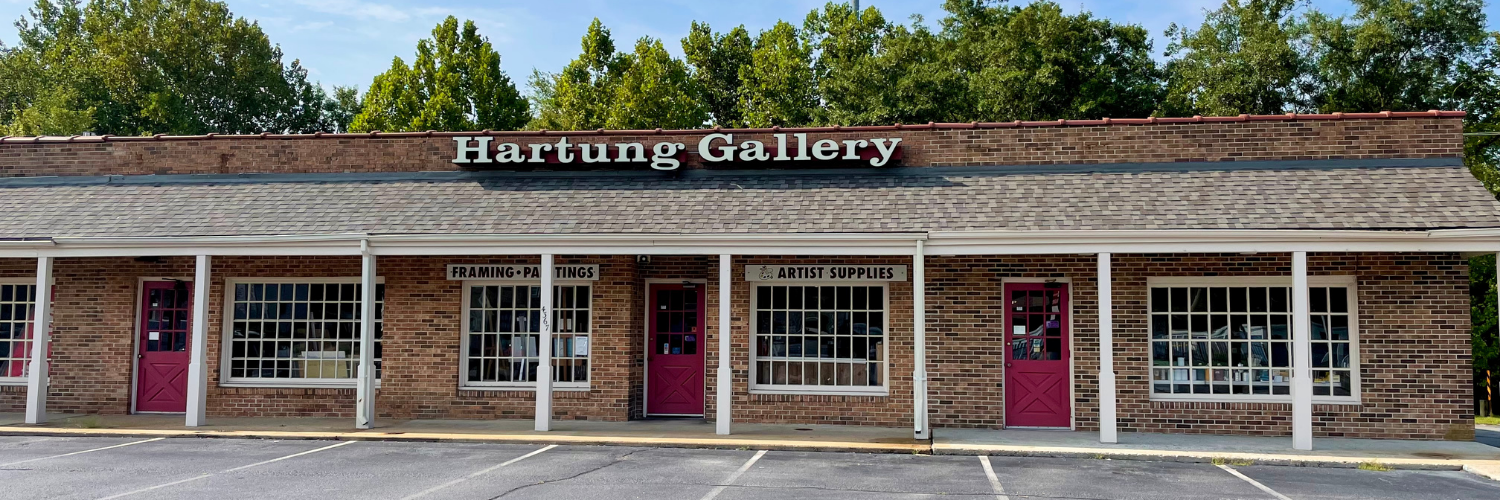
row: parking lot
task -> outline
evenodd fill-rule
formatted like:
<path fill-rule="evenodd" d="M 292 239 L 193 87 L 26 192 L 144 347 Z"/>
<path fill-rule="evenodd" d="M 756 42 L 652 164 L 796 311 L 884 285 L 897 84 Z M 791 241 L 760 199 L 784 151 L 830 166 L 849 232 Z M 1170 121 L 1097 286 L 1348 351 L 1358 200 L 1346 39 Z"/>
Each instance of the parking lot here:
<path fill-rule="evenodd" d="M 1130 499 L 1219 498 L 1500 499 L 1500 484 L 1458 471 L 1376 471 L 1264 466 L 1216 466 L 1211 464 L 1043 458 L 911 455 L 612 447 L 347 441 L 83 438 L 4 436 L 0 440 L 0 497 L 11 499 L 98 499 L 121 498 L 180 499 L 300 498 L 337 499 L 648 498 L 654 499 L 821 498 L 924 498 L 928 497 Z"/>

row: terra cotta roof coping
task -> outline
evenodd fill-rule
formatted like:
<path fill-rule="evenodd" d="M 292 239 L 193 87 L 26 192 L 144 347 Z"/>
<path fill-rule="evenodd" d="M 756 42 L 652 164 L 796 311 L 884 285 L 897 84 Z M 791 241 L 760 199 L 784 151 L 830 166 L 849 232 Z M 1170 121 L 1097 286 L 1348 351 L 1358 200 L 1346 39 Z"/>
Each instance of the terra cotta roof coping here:
<path fill-rule="evenodd" d="M 396 132 L 279 134 L 265 132 L 254 134 L 157 135 L 149 136 L 80 136 L 0 137 L 0 144 L 73 143 L 184 140 L 240 139 L 312 139 L 451 137 L 458 136 L 517 136 L 690 135 L 723 132 L 756 133 L 787 132 L 863 132 L 902 130 L 951 130 L 1125 125 L 1139 125 L 1274 121 L 1370 119 L 1425 118 L 1458 118 L 1466 116 L 1464 111 L 1429 110 L 1424 112 L 1391 112 L 1356 113 L 1248 115 L 1209 117 L 1199 116 L 1166 118 L 1162 117 L 1111 119 L 992 122 L 901 124 L 877 126 L 782 127 L 730 129 L 720 127 L 676 130 L 651 129 L 647 130 L 608 130 L 604 129 L 573 131 L 454 131 Z"/>

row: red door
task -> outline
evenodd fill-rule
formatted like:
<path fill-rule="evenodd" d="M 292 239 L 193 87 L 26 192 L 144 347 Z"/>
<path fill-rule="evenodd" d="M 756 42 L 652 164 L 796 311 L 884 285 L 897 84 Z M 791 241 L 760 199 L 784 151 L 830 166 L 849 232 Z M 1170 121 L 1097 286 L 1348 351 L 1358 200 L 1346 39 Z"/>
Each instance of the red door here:
<path fill-rule="evenodd" d="M 142 307 L 138 346 L 138 374 L 136 400 L 136 412 L 186 412 L 186 389 L 190 357 L 189 320 L 192 283 L 176 281 L 146 281 L 143 285 Z"/>
<path fill-rule="evenodd" d="M 1011 283 L 1004 286 L 1007 302 L 1006 323 L 1010 354 L 1005 364 L 1005 425 L 1009 427 L 1069 427 L 1071 415 L 1069 380 L 1068 321 L 1067 285 L 1054 283 Z"/>
<path fill-rule="evenodd" d="M 703 334 L 705 327 L 705 306 L 701 294 L 702 287 L 678 284 L 651 284 L 648 291 L 649 298 L 647 374 L 648 380 L 646 410 L 647 415 L 671 415 L 692 416 L 704 414 L 705 404 Z"/>

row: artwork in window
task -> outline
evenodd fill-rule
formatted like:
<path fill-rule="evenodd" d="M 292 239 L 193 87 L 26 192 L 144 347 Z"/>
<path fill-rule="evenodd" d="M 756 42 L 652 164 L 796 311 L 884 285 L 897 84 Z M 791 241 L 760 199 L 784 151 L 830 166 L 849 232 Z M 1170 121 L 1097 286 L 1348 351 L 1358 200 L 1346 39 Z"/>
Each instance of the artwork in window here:
<path fill-rule="evenodd" d="M 530 385 L 537 380 L 541 318 L 541 285 L 472 285 L 468 287 L 467 349 L 464 355 L 466 384 L 479 386 Z M 552 378 L 558 384 L 586 384 L 589 379 L 590 324 L 591 287 L 584 285 L 554 286 L 553 307 Z"/>
<path fill-rule="evenodd" d="M 756 286 L 755 313 L 754 381 L 757 386 L 780 387 L 815 386 L 819 388 L 882 388 L 885 382 L 886 305 L 885 286 Z"/>
<path fill-rule="evenodd" d="M 27 376 L 26 369 L 30 355 L 32 331 L 31 324 L 35 301 L 35 285 L 25 284 L 0 284 L 0 379 L 18 379 Z"/>
<path fill-rule="evenodd" d="M 233 284 L 229 344 L 229 376 L 231 380 L 335 380 L 357 378 L 360 352 L 362 286 L 352 282 L 242 282 Z M 381 372 L 384 284 L 376 284 L 374 359 L 377 379 Z"/>
<path fill-rule="evenodd" d="M 1153 287 L 1150 291 L 1150 326 L 1153 394 L 1288 397 L 1291 392 L 1293 338 L 1290 287 L 1271 286 L 1220 287 Z M 1350 299 L 1347 287 L 1313 287 L 1309 289 L 1314 396 L 1349 396 L 1353 394 L 1349 303 Z"/>

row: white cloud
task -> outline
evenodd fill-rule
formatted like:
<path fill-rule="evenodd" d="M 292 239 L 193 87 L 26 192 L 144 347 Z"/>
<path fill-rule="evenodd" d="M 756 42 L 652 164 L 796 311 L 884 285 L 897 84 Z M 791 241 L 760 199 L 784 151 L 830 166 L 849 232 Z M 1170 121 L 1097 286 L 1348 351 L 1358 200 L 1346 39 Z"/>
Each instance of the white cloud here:
<path fill-rule="evenodd" d="M 362 20 L 377 20 L 391 22 L 401 22 L 410 19 L 411 15 L 404 9 L 385 4 L 355 0 L 297 0 L 297 3 L 310 10 L 321 13 L 351 17 Z"/>

